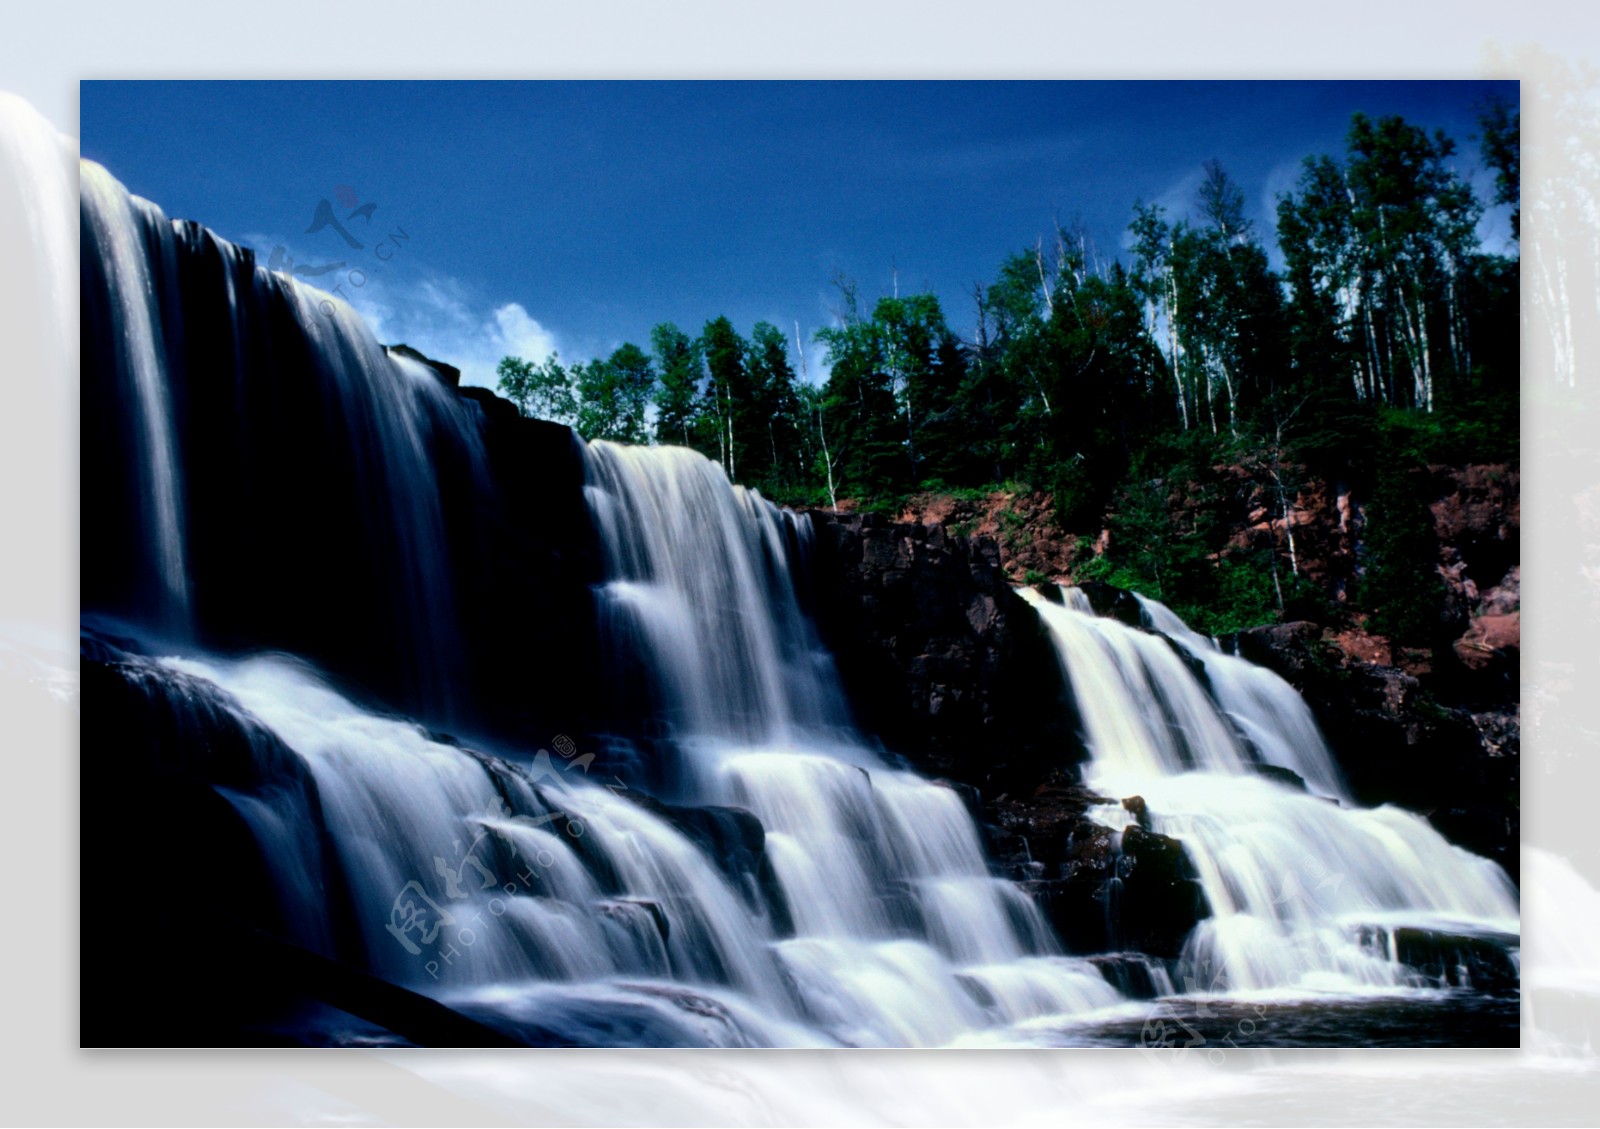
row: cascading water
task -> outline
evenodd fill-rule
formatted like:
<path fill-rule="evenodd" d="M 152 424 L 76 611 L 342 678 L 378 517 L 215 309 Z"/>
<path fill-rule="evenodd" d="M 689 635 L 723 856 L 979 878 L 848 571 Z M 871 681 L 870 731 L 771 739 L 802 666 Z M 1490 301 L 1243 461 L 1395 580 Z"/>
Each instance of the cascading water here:
<path fill-rule="evenodd" d="M 127 530 L 96 528 L 101 578 L 84 655 L 108 666 L 184 736 L 155 750 L 207 775 L 265 857 L 276 914 L 299 944 L 431 995 L 535 1043 L 940 1045 L 989 1026 L 1108 1005 L 1120 996 L 1087 962 L 1064 956 L 1038 909 L 1015 887 L 990 875 L 976 828 L 956 792 L 887 765 L 852 733 L 842 691 L 798 592 L 811 525 L 730 484 L 719 468 L 687 450 L 589 446 L 585 494 L 604 560 L 595 603 L 607 669 L 640 686 L 643 700 L 610 703 L 623 730 L 600 754 L 507 747 L 503 759 L 470 752 L 409 721 L 360 705 L 298 658 L 222 659 L 197 648 L 213 637 L 297 648 L 292 625 L 251 615 L 243 589 L 264 579 L 303 593 L 386 561 L 377 595 L 340 587 L 323 644 L 343 672 L 405 709 L 437 720 L 464 688 L 452 667 L 456 582 L 447 546 L 488 536 L 471 523 L 451 540 L 441 466 L 451 467 L 473 501 L 488 497 L 485 419 L 423 367 L 379 347 L 347 307 L 256 266 L 250 257 L 194 225 L 175 224 L 86 164 L 84 257 L 95 423 L 134 489 L 94 511 L 133 513 Z M 365 549 L 353 562 L 317 554 L 318 577 L 289 555 L 297 498 L 317 512 L 314 527 Z M 664 763 L 659 803 L 632 790 L 620 750 L 638 738 Z M 378 678 L 393 650 L 418 661 L 404 680 Z M 285 569 L 236 573 L 258 549 L 275 554 Z M 383 629 L 392 647 L 348 646 L 345 634 Z M 400 628 L 355 614 L 365 599 L 399 619 Z M 151 660 L 134 652 L 176 644 L 185 656 Z M 310 460 L 325 474 L 315 485 L 290 460 Z M 216 751 L 245 749 L 249 772 Z M 240 513 L 218 512 L 224 494 Z"/>
<path fill-rule="evenodd" d="M 139 596 L 145 613 L 180 634 L 188 628 L 189 593 L 182 525 L 179 456 L 173 431 L 171 396 L 165 364 L 167 352 L 153 265 L 169 262 L 173 232 L 152 204 L 129 195 L 101 166 L 84 162 L 79 187 L 83 201 L 84 245 L 96 248 L 95 262 L 104 271 L 112 346 L 118 352 L 112 370 L 127 374 L 128 403 L 124 410 L 133 423 L 139 453 L 133 464 L 140 476 L 136 495 L 144 507 L 139 519 L 148 534 L 140 540 L 147 553 L 138 563 L 147 590 Z M 153 236 L 163 253 L 151 255 L 144 240 Z"/>
<path fill-rule="evenodd" d="M 924 1045 L 948 1041 L 974 1028 L 1114 1002 L 1116 995 L 1087 965 L 1063 957 L 1039 911 L 1013 885 L 990 877 L 974 824 L 955 791 L 888 766 L 851 734 L 832 660 L 817 640 L 796 586 L 813 536 L 809 522 L 729 483 L 720 468 L 690 451 L 590 444 L 588 495 L 608 560 L 604 606 L 614 649 L 648 656 L 652 700 L 667 723 L 678 759 L 676 799 L 747 809 L 758 818 L 794 937 L 774 938 L 771 947 L 806 1019 L 849 1043 Z"/>
<path fill-rule="evenodd" d="M 355 646 L 395 668 L 384 676 L 409 701 L 439 719 L 458 714 L 461 654 L 440 478 L 446 470 L 469 481 L 484 478 L 474 405 L 453 396 L 428 367 L 379 346 L 352 309 L 256 265 L 253 256 L 193 223 L 168 220 L 156 206 L 130 194 L 99 165 L 84 161 L 81 173 L 86 475 L 98 507 L 84 534 L 85 603 L 178 640 L 216 638 L 308 651 L 337 660 Z M 340 635 L 325 629 L 334 616 L 360 628 Z"/>
<path fill-rule="evenodd" d="M 1447 844 L 1420 816 L 1390 806 L 1366 811 L 1353 807 L 1312 718 L 1291 687 L 1269 672 L 1222 652 L 1155 601 L 1141 600 L 1146 631 L 1095 614 L 1081 591 L 1067 588 L 1058 604 L 1029 589 L 1022 592 L 1048 625 L 1079 707 L 1091 756 L 1085 783 L 1108 797 L 1142 797 L 1154 829 L 1182 840 L 1197 869 L 1213 914 L 1192 932 L 1179 965 L 1179 981 L 1192 992 L 1357 992 L 1417 985 L 1418 975 L 1399 959 L 1398 940 L 1406 929 L 1422 935 L 1487 936 L 1514 943 L 1519 927 L 1516 889 L 1498 865 Z M 1261 764 L 1293 771 L 1307 783 L 1307 792 L 1260 774 Z M 1097 812 L 1111 826 L 1125 827 L 1133 816 L 1112 804 Z M 1211 693 L 1195 678 L 1190 662 L 1202 668 Z"/>
<path fill-rule="evenodd" d="M 193 224 L 173 223 L 86 162 L 82 203 L 86 389 L 85 662 L 147 750 L 118 764 L 118 781 L 181 825 L 191 800 L 218 836 L 244 828 L 264 868 L 262 919 L 295 945 L 427 995 L 525 1042 L 579 1045 L 947 1045 L 1078 1023 L 1133 1005 L 1091 961 L 1067 955 L 1034 900 L 990 871 L 978 829 L 958 792 L 891 765 L 853 730 L 841 684 L 807 610 L 812 523 L 730 483 L 718 466 L 687 450 L 588 444 L 529 421 L 496 422 L 494 403 L 446 388 L 433 369 L 378 345 L 350 308 L 256 265 L 252 256 Z M 1374 939 L 1406 926 L 1515 930 L 1515 897 L 1499 870 L 1450 848 L 1413 815 L 1354 811 L 1305 706 L 1281 680 L 1220 652 L 1150 603 L 1145 612 L 1165 638 L 1034 599 L 1055 634 L 1094 756 L 1090 783 L 1109 796 L 1144 795 L 1157 827 L 1186 841 L 1214 913 L 1191 937 L 1177 979 L 1197 990 L 1403 985 L 1407 973 Z M 599 719 L 572 708 L 599 745 L 581 749 L 505 698 L 559 713 L 564 704 L 546 683 L 597 698 Z M 120 849 L 142 826 L 122 793 L 93 796 L 95 842 Z M 1299 793 L 1251 772 L 1258 761 L 1293 770 L 1315 794 Z M 586 530 L 551 543 L 515 524 L 542 521 Z M 428 726 L 492 733 L 479 753 Z M 167 777 L 203 781 L 203 799 L 166 789 Z M 553 452 L 545 463 L 518 461 L 533 438 Z M 123 733 L 102 733 L 85 747 L 122 748 Z M 1298 860 L 1305 880 L 1289 890 L 1284 860 Z M 1147 979 L 1161 993 L 1173 980 L 1155 963 Z M 533 477 L 538 503 L 516 500 Z"/>

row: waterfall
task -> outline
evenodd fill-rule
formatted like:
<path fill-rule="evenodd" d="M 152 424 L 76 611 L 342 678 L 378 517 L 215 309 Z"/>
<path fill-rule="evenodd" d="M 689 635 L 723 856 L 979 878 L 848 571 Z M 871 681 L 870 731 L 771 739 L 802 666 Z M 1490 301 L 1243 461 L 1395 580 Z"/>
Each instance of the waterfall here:
<path fill-rule="evenodd" d="M 179 459 L 174 432 L 172 398 L 164 362 L 167 353 L 154 268 L 171 265 L 174 233 L 154 206 L 130 196 L 102 167 L 85 161 L 80 178 L 84 222 L 83 245 L 93 251 L 85 263 L 104 272 L 103 287 L 108 299 L 103 342 L 117 353 L 111 370 L 127 374 L 126 413 L 133 419 L 137 453 L 131 464 L 137 476 L 142 525 L 146 531 L 137 559 L 146 591 L 139 602 L 162 627 L 185 634 L 188 626 L 189 594 L 179 477 Z M 153 240 L 157 249 L 152 253 L 146 240 Z"/>
<path fill-rule="evenodd" d="M 659 1045 L 942 1045 L 997 1026 L 1115 1005 L 1122 997 L 1087 960 L 1065 955 L 1038 907 L 1014 885 L 991 874 L 978 829 L 958 792 L 887 763 L 852 727 L 842 688 L 806 606 L 811 522 L 730 483 L 720 467 L 687 450 L 594 444 L 576 449 L 578 510 L 598 548 L 587 632 L 599 639 L 600 744 L 580 749 L 547 721 L 470 746 L 429 726 L 479 727 L 482 701 L 468 670 L 510 664 L 501 686 L 538 688 L 573 645 L 553 628 L 509 646 L 504 612 L 475 591 L 492 572 L 480 560 L 508 544 L 533 561 L 581 554 L 580 537 L 544 551 L 506 523 L 538 510 L 508 501 L 488 415 L 427 366 L 380 346 L 348 306 L 259 266 L 252 255 L 133 196 L 98 166 L 83 164 L 86 428 L 88 432 L 85 659 L 130 697 L 128 725 L 160 725 L 151 763 L 207 781 L 260 854 L 273 920 L 299 945 L 431 996 L 531 1043 Z M 468 601 L 501 621 L 499 636 L 462 620 Z M 574 598 L 536 590 L 504 594 L 517 604 Z M 571 443 L 518 430 L 513 442 Z M 651 796 L 631 768 L 650 761 Z"/>
<path fill-rule="evenodd" d="M 1313 720 L 1293 689 L 1270 672 L 1222 652 L 1157 602 L 1141 599 L 1143 630 L 1095 614 L 1082 592 L 1069 588 L 1058 605 L 1032 590 L 1022 590 L 1049 628 L 1081 713 L 1090 754 L 1085 783 L 1110 798 L 1142 797 L 1154 830 L 1183 841 L 1213 911 L 1189 936 L 1179 967 L 1179 983 L 1193 992 L 1371 991 L 1415 985 L 1417 974 L 1398 958 L 1398 939 L 1404 930 L 1452 936 L 1485 936 L 1514 941 L 1519 928 L 1516 888 L 1497 864 L 1450 845 L 1418 815 L 1388 806 L 1366 811 L 1352 806 Z M 1306 782 L 1307 792 L 1259 774 L 1256 764 L 1291 770 Z M 1134 818 L 1122 806 L 1110 803 L 1096 813 L 1112 827 L 1125 827 Z"/>
<path fill-rule="evenodd" d="M 655 707 L 677 735 L 785 743 L 803 731 L 843 726 L 842 695 L 830 659 L 800 607 L 792 558 L 803 559 L 812 535 L 809 522 L 765 502 L 758 493 L 730 485 L 721 468 L 694 452 L 678 447 L 642 448 L 597 441 L 588 446 L 588 498 L 606 555 L 608 579 L 602 593 L 614 639 L 636 641 L 646 667 L 657 675 Z"/>
<path fill-rule="evenodd" d="M 652 706 L 668 723 L 671 747 L 680 761 L 676 795 L 687 802 L 738 807 L 757 816 L 794 936 L 775 938 L 772 948 L 804 1016 L 844 1042 L 889 1045 L 941 1043 L 983 1026 L 1112 1003 L 1118 996 L 1087 964 L 1064 957 L 1040 911 L 1013 886 L 990 876 L 976 827 L 956 792 L 885 764 L 851 729 L 837 675 L 804 607 L 804 576 L 814 534 L 810 522 L 728 482 L 720 466 L 679 448 L 634 448 L 596 441 L 588 446 L 588 497 L 608 560 L 603 605 L 610 649 L 646 665 Z"/>
<path fill-rule="evenodd" d="M 108 719 L 86 693 L 86 758 L 113 759 L 119 790 L 95 792 L 87 840 L 102 854 L 139 840 L 143 805 L 159 805 L 162 841 L 187 852 L 191 802 L 210 843 L 249 841 L 248 924 L 534 1044 L 666 1046 L 929 1046 L 1007 1041 L 1118 1016 L 1153 992 L 1402 990 L 1419 982 L 1399 951 L 1407 931 L 1514 935 L 1516 896 L 1499 868 L 1449 847 L 1420 818 L 1394 809 L 1356 810 L 1303 702 L 1282 682 L 1189 631 L 1157 603 L 1143 603 L 1147 631 L 1096 617 L 1073 591 L 1059 607 L 1026 592 L 1053 633 L 1090 747 L 1089 784 L 1107 797 L 1144 796 L 1155 830 L 1184 841 L 1211 907 L 1173 967 L 1129 953 L 1120 965 L 1068 954 L 1035 898 L 992 871 L 979 826 L 958 791 L 898 766 L 854 727 L 842 683 L 812 618 L 813 523 L 731 483 L 718 465 L 688 450 L 580 442 L 377 342 L 349 306 L 256 264 L 254 255 L 134 197 L 97 165 L 83 163 L 84 660 Z M 1262 764 L 1298 774 L 1307 792 L 1260 775 Z M 1092 814 L 1115 830 L 1130 817 L 1112 803 Z M 1096 911 L 1116 917 L 1114 889 Z"/>
<path fill-rule="evenodd" d="M 350 307 L 260 266 L 252 255 L 193 223 L 168 220 L 155 205 L 132 195 L 97 163 L 81 164 L 85 414 L 84 487 L 96 520 L 84 522 L 84 603 L 173 640 L 247 640 L 356 666 L 349 652 L 359 647 L 365 667 L 424 712 L 446 719 L 459 712 L 461 653 L 440 474 L 484 477 L 475 405 L 457 399 L 425 365 L 383 349 Z M 360 631 L 329 632 L 334 617 Z"/>

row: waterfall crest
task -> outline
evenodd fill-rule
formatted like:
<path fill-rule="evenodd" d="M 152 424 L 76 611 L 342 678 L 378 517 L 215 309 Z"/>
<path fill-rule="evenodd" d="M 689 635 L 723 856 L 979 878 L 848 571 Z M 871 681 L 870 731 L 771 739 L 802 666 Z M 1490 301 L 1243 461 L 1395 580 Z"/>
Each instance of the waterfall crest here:
<path fill-rule="evenodd" d="M 351 647 L 410 703 L 441 719 L 456 715 L 463 689 L 457 672 L 461 657 L 440 471 L 483 479 L 483 452 L 475 406 L 454 396 L 426 366 L 380 346 L 349 305 L 259 265 L 250 253 L 127 192 L 104 168 L 83 160 L 81 182 L 86 492 L 97 520 L 84 522 L 84 604 L 176 641 L 243 640 L 343 662 Z M 330 607 L 360 631 L 339 636 L 325 630 Z"/>

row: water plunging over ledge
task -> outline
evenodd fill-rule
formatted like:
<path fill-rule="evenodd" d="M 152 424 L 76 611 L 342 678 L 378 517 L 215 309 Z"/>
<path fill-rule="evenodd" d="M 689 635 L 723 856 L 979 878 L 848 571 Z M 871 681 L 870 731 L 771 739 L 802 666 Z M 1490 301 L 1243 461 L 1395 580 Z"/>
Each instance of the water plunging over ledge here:
<path fill-rule="evenodd" d="M 473 554 L 506 534 L 482 405 L 443 386 L 429 367 L 384 349 L 349 308 L 257 265 L 247 253 L 128 194 L 100 167 L 83 164 L 86 434 L 111 472 L 85 484 L 86 659 L 105 698 L 85 693 L 85 765 L 150 746 L 150 763 L 124 757 L 115 777 L 164 795 L 162 772 L 203 782 L 204 801 L 162 816 L 245 828 L 264 869 L 261 911 L 292 944 L 436 999 L 521 1041 L 577 1045 L 920 1046 L 1017 1041 L 1145 1011 L 1081 956 L 1069 955 L 1024 889 L 991 873 L 979 826 L 956 790 L 894 765 L 853 727 L 845 692 L 807 606 L 812 523 L 730 483 L 717 465 L 687 450 L 587 444 L 572 498 L 599 545 L 590 624 L 618 731 L 612 749 L 462 743 L 432 727 L 446 722 L 469 734 L 485 708 L 463 607 L 486 574 Z M 1487 936 L 1515 945 L 1517 894 L 1498 866 L 1451 847 L 1414 814 L 1354 808 L 1304 703 L 1277 676 L 1223 653 L 1148 601 L 1145 632 L 1096 616 L 1070 591 L 1061 606 L 1024 591 L 1051 631 L 1092 752 L 1086 782 L 1111 799 L 1142 795 L 1154 829 L 1184 842 L 1212 911 L 1153 982 L 1189 995 L 1309 999 L 1438 991 L 1399 957 L 1402 929 Z M 86 772 L 93 808 L 139 826 L 112 785 Z M 561 656 L 521 656 L 514 638 L 498 642 L 526 680 L 542 679 Z M 88 725 L 112 691 L 140 733 Z M 651 759 L 650 790 L 618 768 L 624 747 Z M 1298 773 L 1308 792 L 1260 776 L 1262 762 Z M 381 1037 L 331 1027 L 317 1029 L 333 1042 Z M 1112 828 L 1131 818 L 1113 804 L 1095 813 Z M 505 600 L 562 600 L 534 585 Z"/>

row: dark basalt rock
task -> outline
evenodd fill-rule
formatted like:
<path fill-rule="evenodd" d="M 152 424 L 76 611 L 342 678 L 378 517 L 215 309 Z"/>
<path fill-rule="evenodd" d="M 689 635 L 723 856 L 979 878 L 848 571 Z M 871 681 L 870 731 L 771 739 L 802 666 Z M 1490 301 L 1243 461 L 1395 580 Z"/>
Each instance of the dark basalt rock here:
<path fill-rule="evenodd" d="M 1132 825 L 1121 833 L 1088 819 L 1087 806 L 1112 802 L 1076 785 L 1051 784 L 1028 799 L 999 798 L 988 806 L 987 838 L 1001 874 L 1014 879 L 1036 900 L 1069 951 L 1084 954 L 1136 950 L 1160 958 L 1177 958 L 1192 927 L 1210 912 L 1194 868 L 1179 840 Z M 1123 802 L 1137 817 L 1144 804 L 1137 796 Z"/>
<path fill-rule="evenodd" d="M 1222 640 L 1224 647 L 1248 661 L 1268 667 L 1293 684 L 1333 660 L 1326 656 L 1320 641 L 1323 630 L 1316 624 L 1304 620 L 1261 626 L 1240 631 Z"/>
<path fill-rule="evenodd" d="M 818 543 L 813 565 L 813 604 L 818 625 L 835 658 L 858 723 L 922 773 L 977 787 L 987 793 L 1033 789 L 1053 767 L 1071 764 L 1082 757 L 1071 702 L 1049 636 L 1031 608 L 1010 588 L 993 539 L 955 537 L 938 525 L 898 524 L 880 516 L 814 512 Z"/>
<path fill-rule="evenodd" d="M 1394 943 L 1399 960 L 1428 978 L 1445 985 L 1490 992 L 1516 991 L 1520 981 L 1520 972 L 1510 953 L 1520 942 L 1516 936 L 1460 934 L 1407 927 L 1395 930 Z"/>
<path fill-rule="evenodd" d="M 1126 996 L 1133 999 L 1147 1000 L 1165 994 L 1169 988 L 1157 978 L 1162 972 L 1171 975 L 1164 962 L 1140 953 L 1119 953 L 1090 957 L 1089 962 L 1099 970 L 1104 978 Z"/>
<path fill-rule="evenodd" d="M 431 369 L 446 387 L 456 389 L 460 387 L 461 371 L 454 366 L 428 357 L 409 345 L 401 344 L 384 346 L 389 355 L 405 357 L 420 363 Z"/>
<path fill-rule="evenodd" d="M 1133 592 L 1099 581 L 1086 581 L 1077 585 L 1087 598 L 1097 614 L 1116 619 L 1130 627 L 1143 627 L 1143 610 Z"/>
<path fill-rule="evenodd" d="M 262 1030 L 301 1004 L 300 986 L 243 963 L 241 939 L 269 934 L 298 952 L 362 965 L 360 931 L 344 911 L 351 905 L 331 842 L 327 841 L 316 782 L 302 760 L 212 683 L 163 668 L 87 631 L 80 652 L 81 694 L 95 706 L 82 714 L 83 776 L 80 835 L 85 881 L 95 884 L 95 924 L 82 931 L 82 1044 L 92 1046 L 256 1044 Z M 228 797 L 269 797 L 290 832 L 269 860 L 243 812 L 248 809 Z M 151 909 L 164 902 L 203 905 L 205 912 L 186 915 L 179 927 Z M 317 912 L 307 913 L 287 890 L 294 884 L 317 900 Z"/>
<path fill-rule="evenodd" d="M 794 926 L 789 906 L 765 848 L 765 830 L 758 817 L 745 809 L 720 806 L 695 807 L 667 804 L 642 793 L 631 791 L 623 793 L 640 806 L 665 820 L 703 850 L 755 912 L 766 914 L 777 936 L 793 936 Z"/>
<path fill-rule="evenodd" d="M 634 910 L 642 910 L 647 914 L 655 931 L 664 946 L 669 942 L 671 933 L 669 919 L 659 903 L 654 900 L 638 898 L 617 898 L 596 903 L 596 907 L 604 917 L 625 921 Z"/>
<path fill-rule="evenodd" d="M 1255 763 L 1250 766 L 1255 774 L 1275 781 L 1302 792 L 1308 791 L 1307 784 L 1302 776 L 1290 769 L 1276 765 L 1261 763 Z"/>
<path fill-rule="evenodd" d="M 1277 672 L 1298 689 L 1312 710 L 1357 801 L 1367 807 L 1391 802 L 1421 813 L 1452 842 L 1501 863 L 1515 880 L 1518 870 L 1519 712 L 1516 700 L 1486 700 L 1462 692 L 1468 685 L 1447 672 L 1412 674 L 1397 666 L 1354 659 L 1324 641 L 1322 629 L 1308 623 L 1292 623 L 1244 630 L 1223 640 L 1224 647 Z"/>

